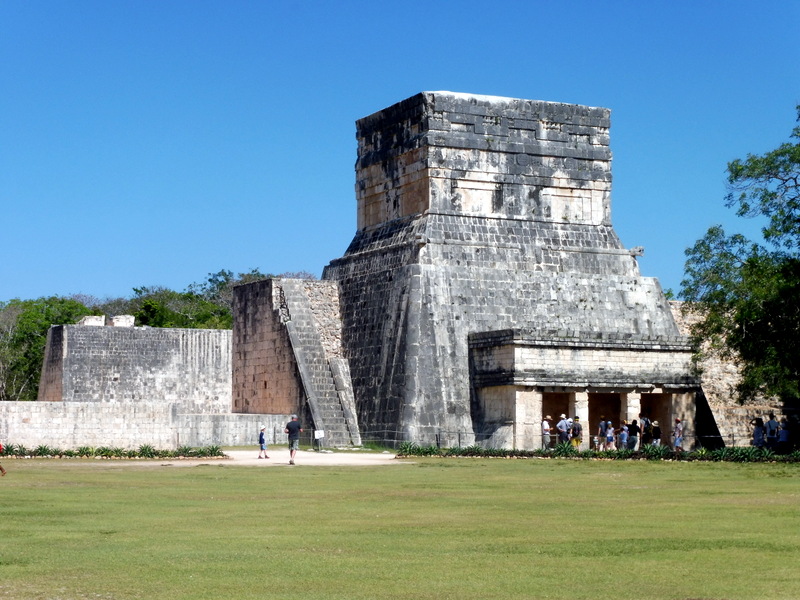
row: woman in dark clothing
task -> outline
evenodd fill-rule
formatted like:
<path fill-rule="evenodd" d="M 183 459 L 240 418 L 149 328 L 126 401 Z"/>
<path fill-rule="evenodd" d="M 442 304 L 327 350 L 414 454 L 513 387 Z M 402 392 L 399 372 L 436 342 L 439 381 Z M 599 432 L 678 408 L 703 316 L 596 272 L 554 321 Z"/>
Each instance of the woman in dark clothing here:
<path fill-rule="evenodd" d="M 628 439 L 627 450 L 635 450 L 638 440 L 640 433 L 640 429 L 638 425 L 637 420 L 633 420 L 631 424 L 628 427 Z"/>
<path fill-rule="evenodd" d="M 652 446 L 661 446 L 661 429 L 659 425 L 658 421 L 653 421 L 652 426 Z"/>
<path fill-rule="evenodd" d="M 757 417 L 752 419 L 750 423 L 753 427 L 752 445 L 758 448 L 763 448 L 765 441 L 765 427 L 763 419 L 761 417 Z"/>

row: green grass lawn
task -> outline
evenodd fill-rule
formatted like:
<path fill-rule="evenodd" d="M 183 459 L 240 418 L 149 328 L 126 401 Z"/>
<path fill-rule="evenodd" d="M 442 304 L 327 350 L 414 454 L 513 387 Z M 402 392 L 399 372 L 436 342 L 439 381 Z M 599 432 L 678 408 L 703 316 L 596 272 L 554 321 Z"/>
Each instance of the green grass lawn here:
<path fill-rule="evenodd" d="M 416 459 L 408 464 L 373 467 L 307 467 L 262 469 L 215 462 L 190 468 L 85 460 L 4 460 L 9 475 L 0 479 L 0 598 L 27 599 L 362 599 L 385 598 L 433 599 L 540 598 L 589 599 L 800 599 L 800 465 L 543 460 Z"/>

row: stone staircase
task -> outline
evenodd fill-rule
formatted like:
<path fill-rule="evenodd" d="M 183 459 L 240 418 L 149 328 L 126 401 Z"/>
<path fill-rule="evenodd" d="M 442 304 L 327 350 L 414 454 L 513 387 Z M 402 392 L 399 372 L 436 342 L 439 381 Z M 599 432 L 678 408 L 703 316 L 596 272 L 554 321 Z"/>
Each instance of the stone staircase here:
<path fill-rule="evenodd" d="M 321 445 L 339 447 L 361 444 L 356 418 L 349 373 L 344 359 L 329 359 L 326 355 L 310 303 L 305 291 L 303 280 L 282 279 L 280 282 L 286 327 L 314 422 L 314 429 L 325 431 Z M 336 373 L 335 378 L 332 364 Z"/>

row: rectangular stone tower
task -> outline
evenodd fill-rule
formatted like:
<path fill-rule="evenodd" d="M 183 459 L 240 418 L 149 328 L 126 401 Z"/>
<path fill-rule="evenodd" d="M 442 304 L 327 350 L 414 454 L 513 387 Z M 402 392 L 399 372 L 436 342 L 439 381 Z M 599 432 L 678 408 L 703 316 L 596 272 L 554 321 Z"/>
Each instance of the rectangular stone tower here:
<path fill-rule="evenodd" d="M 689 366 L 690 349 L 678 331 L 657 280 L 640 276 L 634 251 L 624 249 L 610 223 L 611 165 L 609 142 L 610 113 L 607 109 L 547 102 L 440 92 L 424 92 L 358 121 L 356 177 L 358 230 L 344 256 L 328 264 L 322 278 L 339 282 L 345 355 L 349 360 L 361 432 L 381 431 L 389 438 L 422 442 L 479 443 L 531 445 L 544 412 L 580 413 L 582 419 L 633 414 L 642 409 L 670 418 L 680 394 L 691 394 L 696 383 Z"/>

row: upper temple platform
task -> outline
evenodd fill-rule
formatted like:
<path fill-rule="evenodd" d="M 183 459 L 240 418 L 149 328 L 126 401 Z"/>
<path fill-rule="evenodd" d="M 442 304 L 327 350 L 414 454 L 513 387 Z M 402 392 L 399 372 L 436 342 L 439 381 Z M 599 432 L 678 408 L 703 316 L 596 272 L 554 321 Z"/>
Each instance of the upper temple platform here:
<path fill-rule="evenodd" d="M 610 225 L 611 152 L 609 146 L 610 110 L 580 105 L 436 91 L 421 93 L 357 121 L 358 151 L 356 182 L 359 231 L 399 218 L 429 211 L 456 214 L 590 225 Z"/>

